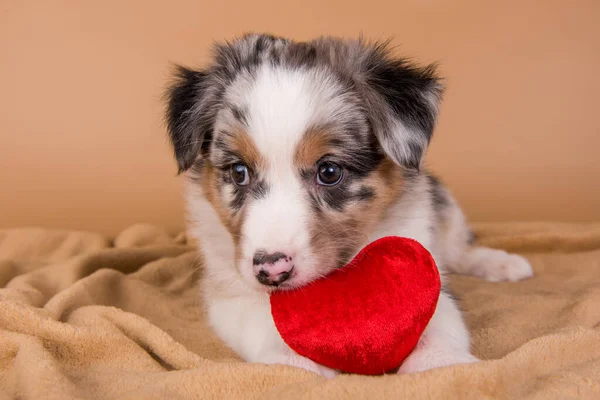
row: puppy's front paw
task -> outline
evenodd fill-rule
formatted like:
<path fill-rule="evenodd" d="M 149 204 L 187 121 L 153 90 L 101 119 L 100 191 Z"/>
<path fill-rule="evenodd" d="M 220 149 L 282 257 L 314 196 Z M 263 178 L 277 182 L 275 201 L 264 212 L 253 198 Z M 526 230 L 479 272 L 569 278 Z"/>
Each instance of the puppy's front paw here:
<path fill-rule="evenodd" d="M 435 368 L 443 367 L 458 364 L 474 363 L 480 360 L 478 359 L 468 352 L 453 350 L 445 350 L 434 348 L 417 348 L 404 362 L 398 371 L 399 374 L 403 374 L 420 372 Z"/>
<path fill-rule="evenodd" d="M 533 270 L 529 262 L 522 256 L 505 252 L 501 250 L 482 248 L 473 249 L 469 255 L 469 263 L 473 264 L 472 269 L 473 275 L 492 282 L 507 281 L 519 281 L 533 276 Z"/>

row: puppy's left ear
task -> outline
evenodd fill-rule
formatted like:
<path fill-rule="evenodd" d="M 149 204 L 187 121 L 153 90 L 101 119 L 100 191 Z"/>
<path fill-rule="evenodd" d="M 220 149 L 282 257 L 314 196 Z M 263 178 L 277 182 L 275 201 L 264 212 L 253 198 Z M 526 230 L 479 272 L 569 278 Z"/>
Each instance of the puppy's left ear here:
<path fill-rule="evenodd" d="M 405 167 L 418 170 L 433 133 L 438 113 L 438 108 L 444 90 L 440 80 L 436 75 L 434 65 L 421 68 L 411 65 L 406 60 L 390 58 L 384 46 L 376 47 L 367 63 L 365 81 L 368 87 L 372 90 L 369 102 L 375 133 L 384 151 L 394 162 Z"/>
<path fill-rule="evenodd" d="M 197 158 L 201 156 L 202 150 L 210 141 L 212 134 L 215 107 L 211 107 L 211 99 L 208 81 L 208 73 L 178 66 L 175 72 L 173 82 L 165 94 L 167 104 L 166 119 L 169 136 L 177 162 L 179 174 L 189 169 Z"/>

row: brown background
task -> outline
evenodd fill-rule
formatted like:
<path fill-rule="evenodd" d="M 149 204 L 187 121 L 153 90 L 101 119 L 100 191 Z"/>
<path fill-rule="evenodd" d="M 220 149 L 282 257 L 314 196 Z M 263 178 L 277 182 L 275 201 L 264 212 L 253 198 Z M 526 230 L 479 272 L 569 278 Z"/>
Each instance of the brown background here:
<path fill-rule="evenodd" d="M 403 52 L 423 62 L 439 61 L 449 87 L 429 159 L 431 165 L 449 184 L 473 220 L 554 220 L 577 221 L 600 220 L 599 101 L 600 79 L 600 1 L 445 1 L 439 0 L 387 1 L 257 0 L 221 1 L 57 1 L 0 0 L 0 225 L 6 227 L 31 225 L 97 230 L 111 234 L 134 222 L 150 222 L 175 230 L 182 228 L 183 214 L 180 187 L 162 123 L 161 97 L 171 62 L 199 65 L 205 62 L 210 42 L 250 31 L 267 31 L 304 40 L 323 33 L 355 37 L 361 33 L 374 39 L 392 36 Z"/>

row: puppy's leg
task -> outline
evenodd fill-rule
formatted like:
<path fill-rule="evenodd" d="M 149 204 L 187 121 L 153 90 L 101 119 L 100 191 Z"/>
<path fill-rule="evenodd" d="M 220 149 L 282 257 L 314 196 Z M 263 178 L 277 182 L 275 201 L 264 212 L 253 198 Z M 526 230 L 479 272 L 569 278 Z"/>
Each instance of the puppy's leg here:
<path fill-rule="evenodd" d="M 490 281 L 516 281 L 533 276 L 533 271 L 528 261 L 522 256 L 508 253 L 504 251 L 482 247 L 473 246 L 472 234 L 461 209 L 447 189 L 436 180 L 432 180 L 432 188 L 435 198 L 434 207 L 438 221 L 435 241 L 439 256 L 438 265 L 446 271 L 459 274 L 472 275 Z"/>
<path fill-rule="evenodd" d="M 256 294 L 236 298 L 218 299 L 207 297 L 207 313 L 208 319 L 215 332 L 237 353 L 246 361 L 255 363 L 272 364 L 281 364 L 293 366 L 317 373 L 327 378 L 331 378 L 337 375 L 336 371 L 320 365 L 311 360 L 296 353 L 285 343 L 279 334 L 273 320 L 267 296 Z"/>
<path fill-rule="evenodd" d="M 440 296 L 436 310 L 431 320 L 422 335 L 416 347 L 399 369 L 398 373 L 413 373 L 450 365 L 475 362 L 479 360 L 470 353 L 470 345 L 469 334 L 462 318 L 461 313 L 451 297 L 443 291 Z"/>
<path fill-rule="evenodd" d="M 309 359 L 294 352 L 280 337 L 274 323 L 271 318 L 263 327 L 264 347 L 259 351 L 248 357 L 247 361 L 268 364 L 279 364 L 288 365 L 314 372 L 329 379 L 337 376 L 337 371 L 331 369 L 316 363 Z M 255 336 L 251 342 L 257 341 Z"/>
<path fill-rule="evenodd" d="M 507 253 L 506 251 L 482 247 L 469 247 L 462 255 L 456 263 L 448 265 L 448 269 L 453 272 L 472 275 L 492 282 L 503 281 L 517 281 L 528 278 L 533 276 L 533 271 L 531 266 L 525 258 L 516 254 Z"/>

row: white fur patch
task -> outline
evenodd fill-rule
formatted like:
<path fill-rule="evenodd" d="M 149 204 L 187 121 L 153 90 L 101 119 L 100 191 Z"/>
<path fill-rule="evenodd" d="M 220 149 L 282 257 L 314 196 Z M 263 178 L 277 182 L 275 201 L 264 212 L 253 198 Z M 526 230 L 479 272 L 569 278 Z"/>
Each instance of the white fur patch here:
<path fill-rule="evenodd" d="M 294 164 L 294 157 L 298 145 L 309 128 L 332 120 L 344 109 L 354 105 L 345 103 L 338 84 L 330 75 L 314 70 L 275 68 L 266 63 L 259 68 L 253 81 L 249 84 L 246 77 L 240 77 L 226 95 L 228 101 L 243 105 L 246 112 L 246 132 L 252 139 L 262 157 L 267 161 L 266 170 L 260 171 L 269 189 L 265 198 L 249 201 L 245 214 L 246 218 L 242 228 L 242 258 L 239 269 L 250 285 L 259 287 L 252 271 L 252 257 L 257 250 L 264 250 L 268 253 L 280 252 L 294 259 L 294 282 L 299 285 L 309 282 L 318 276 L 310 246 L 309 225 L 310 208 L 305 189 L 298 174 L 298 168 Z"/>
<path fill-rule="evenodd" d="M 314 119 L 314 110 L 317 105 L 313 100 L 311 82 L 303 72 L 296 70 L 274 69 L 266 65 L 258 70 L 256 80 L 250 90 L 245 93 L 244 103 L 247 107 L 247 132 L 252 138 L 263 158 L 267 160 L 267 170 L 261 171 L 269 188 L 266 198 L 250 202 L 246 212 L 246 219 L 242 229 L 242 252 L 243 260 L 240 267 L 246 279 L 256 282 L 251 266 L 253 254 L 259 250 L 264 250 L 268 253 L 280 252 L 295 259 L 295 273 L 302 275 L 304 271 L 300 256 L 310 252 L 309 245 L 308 221 L 309 207 L 297 170 L 293 164 L 295 149 L 305 132 Z"/>

